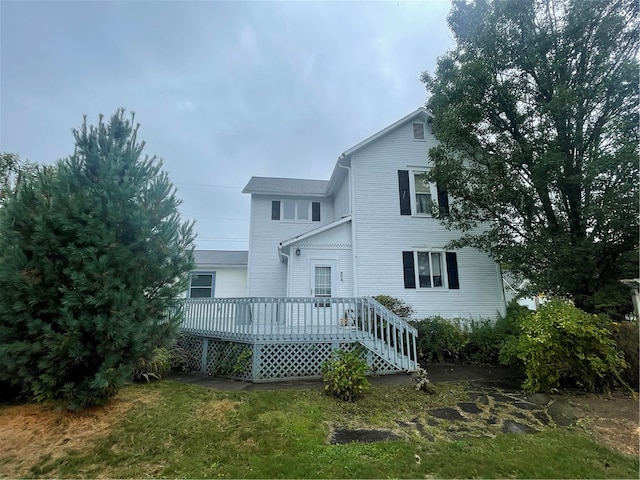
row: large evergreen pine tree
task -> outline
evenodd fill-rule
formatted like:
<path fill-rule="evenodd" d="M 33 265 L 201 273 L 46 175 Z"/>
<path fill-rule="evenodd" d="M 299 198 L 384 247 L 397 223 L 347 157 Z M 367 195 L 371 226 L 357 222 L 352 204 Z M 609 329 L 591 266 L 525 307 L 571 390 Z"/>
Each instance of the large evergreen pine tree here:
<path fill-rule="evenodd" d="M 14 197 L 7 200 L 0 212 L 0 379 L 14 383 L 26 394 L 38 400 L 54 399 L 63 402 L 72 410 L 103 403 L 130 379 L 134 364 L 140 358 L 148 358 L 155 347 L 168 345 L 174 337 L 181 319 L 180 312 L 174 308 L 175 300 L 184 290 L 188 271 L 192 268 L 193 237 L 191 224 L 180 220 L 175 190 L 157 158 L 143 155 L 144 143 L 137 140 L 137 126 L 127 118 L 124 110 L 118 110 L 106 124 L 101 116 L 97 126 L 88 126 L 86 118 L 80 129 L 74 131 L 75 153 L 51 169 L 39 172 L 35 178 L 22 184 Z"/>

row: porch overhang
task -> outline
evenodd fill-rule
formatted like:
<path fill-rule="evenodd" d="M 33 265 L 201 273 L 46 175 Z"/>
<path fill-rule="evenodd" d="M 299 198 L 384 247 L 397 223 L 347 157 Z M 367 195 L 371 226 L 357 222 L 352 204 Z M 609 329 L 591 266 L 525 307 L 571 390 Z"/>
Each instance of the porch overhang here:
<path fill-rule="evenodd" d="M 337 227 L 351 221 L 351 215 L 346 215 L 340 219 L 304 233 L 283 241 L 278 244 L 278 251 L 279 257 L 281 262 L 286 263 L 291 252 L 291 247 L 300 242 L 309 238 Z"/>

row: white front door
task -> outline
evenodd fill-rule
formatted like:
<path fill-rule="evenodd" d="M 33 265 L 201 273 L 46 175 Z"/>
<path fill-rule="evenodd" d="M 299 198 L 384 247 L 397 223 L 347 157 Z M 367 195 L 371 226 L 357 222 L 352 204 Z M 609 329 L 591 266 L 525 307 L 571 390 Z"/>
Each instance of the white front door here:
<path fill-rule="evenodd" d="M 310 262 L 310 266 L 309 270 L 310 274 L 310 297 L 327 298 L 335 296 L 336 278 L 336 260 L 312 260 Z"/>

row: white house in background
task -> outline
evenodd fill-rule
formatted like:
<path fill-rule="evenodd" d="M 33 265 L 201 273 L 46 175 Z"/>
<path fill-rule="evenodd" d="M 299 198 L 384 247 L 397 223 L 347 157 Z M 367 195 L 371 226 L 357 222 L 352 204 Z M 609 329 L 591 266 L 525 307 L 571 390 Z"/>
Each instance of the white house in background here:
<path fill-rule="evenodd" d="M 430 213 L 432 202 L 447 211 L 451 200 L 445 191 L 426 181 L 425 175 L 432 167 L 427 151 L 437 143 L 431 131 L 431 113 L 420 108 L 346 151 L 339 157 L 329 181 L 284 178 L 252 177 L 242 192 L 251 194 L 250 231 L 246 296 L 254 297 L 358 297 L 384 294 L 402 299 L 414 307 L 416 319 L 437 314 L 446 317 L 493 317 L 506 311 L 500 267 L 486 255 L 474 249 L 446 250 L 445 244 L 459 237 L 459 232 L 446 230 Z M 215 288 L 222 289 L 220 274 L 216 272 Z M 204 276 L 208 272 L 198 260 L 198 267 Z M 235 287 L 240 291 L 241 274 Z"/>
<path fill-rule="evenodd" d="M 187 298 L 219 298 L 242 297 L 246 296 L 247 282 L 247 273 L 248 251 L 240 251 L 200 250 L 194 250 L 194 257 L 196 269 L 191 273 L 189 289 L 187 293 Z"/>

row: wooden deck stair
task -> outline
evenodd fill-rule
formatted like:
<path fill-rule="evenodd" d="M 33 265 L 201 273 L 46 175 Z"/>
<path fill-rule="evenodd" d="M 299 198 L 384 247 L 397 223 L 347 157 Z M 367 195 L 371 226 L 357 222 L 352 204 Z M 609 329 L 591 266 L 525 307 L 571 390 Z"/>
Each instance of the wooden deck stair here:
<path fill-rule="evenodd" d="M 228 344 L 239 344 L 251 346 L 252 360 L 251 370 L 237 378 L 264 381 L 298 377 L 319 377 L 322 362 L 330 357 L 331 351 L 359 343 L 366 347 L 370 353 L 368 360 L 372 370 L 377 373 L 410 372 L 417 368 L 416 342 L 417 332 L 413 327 L 370 297 L 354 298 L 304 298 L 276 297 L 262 298 L 184 299 L 185 318 L 182 328 L 183 334 L 204 339 L 198 348 L 202 357 L 200 369 L 213 367 L 221 352 L 229 350 Z M 233 347 L 239 351 L 243 348 Z"/>

